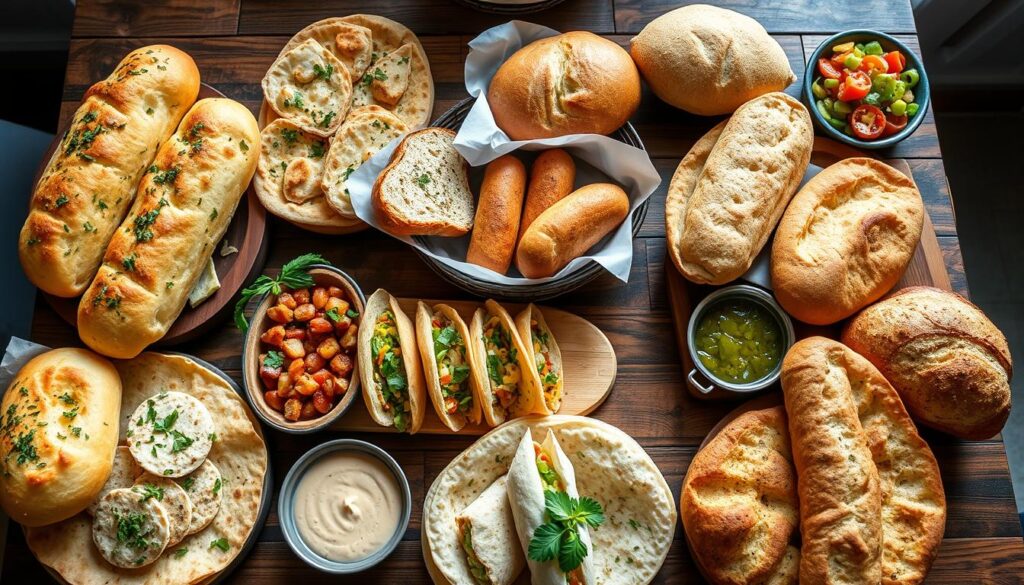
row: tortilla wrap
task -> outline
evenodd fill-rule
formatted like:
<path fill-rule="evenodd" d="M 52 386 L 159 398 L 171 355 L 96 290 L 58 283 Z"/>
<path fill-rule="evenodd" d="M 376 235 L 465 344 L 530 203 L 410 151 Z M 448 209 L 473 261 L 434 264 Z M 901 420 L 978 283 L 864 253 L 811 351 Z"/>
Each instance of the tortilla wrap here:
<path fill-rule="evenodd" d="M 480 369 L 470 345 L 470 338 L 467 326 L 455 309 L 445 304 L 437 304 L 431 308 L 421 301 L 417 304 L 416 325 L 416 334 L 426 380 L 427 388 L 436 413 L 444 425 L 453 431 L 458 432 L 469 422 L 479 424 L 481 420 L 480 393 L 476 387 L 477 379 L 472 373 Z M 470 376 L 463 382 L 473 397 L 470 408 L 467 413 L 448 414 L 444 404 L 444 397 L 440 380 L 432 332 L 432 318 L 437 312 L 449 319 L 465 346 L 465 356 L 466 364 L 470 369 Z"/>
<path fill-rule="evenodd" d="M 592 561 L 596 576 L 602 585 L 642 585 L 652 582 L 666 557 L 675 531 L 677 516 L 674 497 L 661 472 L 639 444 L 617 428 L 597 420 L 578 416 L 554 415 L 545 417 L 533 416 L 517 419 L 491 431 L 454 459 L 437 477 L 425 496 L 421 536 L 426 564 L 435 584 L 474 585 L 453 524 L 457 515 L 468 506 L 491 484 L 506 473 L 526 429 L 539 436 L 552 430 L 573 467 L 580 494 L 596 499 L 604 508 L 606 522 L 590 533 L 593 544 Z"/>
<path fill-rule="evenodd" d="M 507 493 L 507 476 L 502 476 L 481 493 L 479 497 L 455 518 L 460 540 L 464 539 L 467 531 L 471 533 L 471 541 L 475 555 L 486 571 L 489 581 L 493 585 L 511 585 L 526 565 L 526 560 L 517 542 L 518 538 Z"/>
<path fill-rule="evenodd" d="M 105 562 L 92 542 L 90 517 L 83 513 L 59 523 L 25 531 L 29 546 L 40 562 L 58 572 L 64 580 L 73 585 L 179 585 L 205 582 L 227 567 L 240 552 L 256 523 L 268 461 L 266 448 L 250 412 L 243 400 L 223 379 L 187 357 L 147 352 L 133 359 L 114 363 L 124 384 L 120 415 L 120 442 L 124 445 L 127 419 L 147 398 L 162 390 L 186 393 L 200 400 L 213 417 L 217 437 L 207 458 L 220 469 L 223 476 L 223 501 L 220 511 L 210 525 L 166 550 L 160 558 L 144 569 L 118 569 Z M 228 543 L 227 552 L 211 546 L 210 543 L 222 537 Z M 177 558 L 175 552 L 185 547 L 188 551 Z"/>
<path fill-rule="evenodd" d="M 374 378 L 375 364 L 371 349 L 371 342 L 378 317 L 386 310 L 390 309 L 394 315 L 400 344 L 402 361 L 406 374 L 407 387 L 406 392 L 409 400 L 412 420 L 407 430 L 411 434 L 415 434 L 421 426 L 424 418 L 426 402 L 425 381 L 416 344 L 413 323 L 403 311 L 395 298 L 383 289 L 377 289 L 367 300 L 358 332 L 358 368 L 361 379 L 362 394 L 371 418 L 379 425 L 387 427 L 394 427 L 394 415 L 384 410 L 384 403 Z"/>
<path fill-rule="evenodd" d="M 539 387 L 533 384 L 528 377 L 523 375 L 524 368 L 530 368 L 530 354 L 519 334 L 511 315 L 499 304 L 489 298 L 485 303 L 485 307 L 476 310 L 469 329 L 475 362 L 481 366 L 473 370 L 472 375 L 476 377 L 476 386 L 479 393 L 478 400 L 489 425 L 496 426 L 503 423 L 508 419 L 515 418 L 529 414 L 552 414 L 544 402 Z M 516 351 L 516 362 L 520 368 L 519 396 L 506 413 L 500 408 L 495 408 L 496 398 L 489 380 L 486 363 L 487 350 L 483 338 L 484 329 L 489 314 L 496 315 L 511 339 L 511 345 Z"/>
<path fill-rule="evenodd" d="M 558 378 L 552 397 L 545 396 L 543 382 L 537 368 L 537 363 L 531 362 L 533 367 L 527 369 L 530 383 L 535 385 L 550 413 L 556 413 L 560 408 L 564 391 L 564 373 L 559 346 L 542 313 L 536 305 L 530 303 L 515 319 L 516 327 L 524 344 L 529 352 L 532 359 L 535 355 L 533 337 L 531 327 L 531 321 L 536 320 L 541 331 L 547 334 L 547 343 L 549 358 L 552 364 L 552 370 L 557 374 Z"/>

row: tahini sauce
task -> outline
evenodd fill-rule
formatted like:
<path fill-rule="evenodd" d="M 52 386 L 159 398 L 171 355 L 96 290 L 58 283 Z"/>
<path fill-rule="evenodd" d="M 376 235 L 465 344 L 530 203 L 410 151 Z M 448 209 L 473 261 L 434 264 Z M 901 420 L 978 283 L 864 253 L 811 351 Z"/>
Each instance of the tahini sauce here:
<path fill-rule="evenodd" d="M 402 500 L 397 480 L 389 468 L 375 456 L 357 452 L 336 452 L 323 457 L 308 468 L 303 475 L 297 488 L 294 503 L 294 515 L 298 531 L 304 543 L 312 550 L 326 559 L 339 562 L 351 562 L 364 559 L 383 547 L 390 539 L 398 526 L 402 509 Z"/>

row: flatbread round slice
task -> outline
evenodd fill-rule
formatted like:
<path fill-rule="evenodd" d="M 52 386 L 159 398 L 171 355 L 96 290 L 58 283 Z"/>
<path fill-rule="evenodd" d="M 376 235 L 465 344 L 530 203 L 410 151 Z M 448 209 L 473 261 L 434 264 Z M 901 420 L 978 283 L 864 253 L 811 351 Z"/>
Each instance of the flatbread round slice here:
<path fill-rule="evenodd" d="M 325 161 L 325 168 L 321 182 L 321 188 L 329 205 L 341 216 L 353 219 L 357 218 L 352 205 L 347 183 L 347 178 L 366 161 L 393 140 L 408 132 L 409 128 L 403 120 L 383 107 L 371 105 L 353 109 L 333 139 Z"/>
<path fill-rule="evenodd" d="M 279 116 L 293 121 L 306 131 L 325 137 L 333 135 L 347 115 L 352 99 L 352 81 L 347 68 L 331 51 L 313 40 L 307 40 L 278 58 L 268 70 L 262 81 L 264 97 Z"/>
<path fill-rule="evenodd" d="M 180 477 L 191 472 L 200 466 L 210 452 L 215 427 L 209 412 L 201 401 L 190 395 L 179 392 L 164 392 L 146 399 L 134 412 L 126 424 L 131 435 L 126 439 L 132 455 L 144 470 L 161 477 Z"/>
<path fill-rule="evenodd" d="M 143 498 L 153 498 L 160 502 L 166 509 L 170 522 L 170 537 L 167 546 L 173 546 L 182 540 L 188 533 L 192 520 L 192 505 L 188 495 L 174 480 L 147 473 L 139 478 L 132 489 Z"/>
<path fill-rule="evenodd" d="M 91 515 L 95 515 L 95 511 L 101 499 L 108 493 L 116 489 L 129 488 L 133 486 L 136 480 L 143 472 L 135 461 L 127 446 L 118 446 L 115 451 L 113 463 L 110 475 L 94 502 L 86 510 Z"/>
<path fill-rule="evenodd" d="M 307 27 L 292 37 L 281 52 L 282 55 L 307 40 L 312 39 L 329 50 L 345 65 L 349 72 L 352 80 L 360 79 L 370 62 L 373 48 L 372 41 L 372 31 L 365 27 L 333 18 L 321 22 L 326 24 L 315 23 Z"/>
<path fill-rule="evenodd" d="M 170 539 L 170 520 L 164 505 L 152 498 L 144 499 L 131 489 L 122 488 L 111 491 L 98 504 L 92 524 L 92 536 L 97 549 L 104 559 L 114 566 L 124 568 L 139 568 L 150 564 L 160 558 Z"/>
<path fill-rule="evenodd" d="M 199 532 L 212 522 L 220 510 L 223 484 L 220 472 L 215 464 L 207 459 L 197 470 L 186 476 L 175 480 L 184 490 L 191 502 L 192 506 L 191 523 L 186 533 L 193 534 Z"/>

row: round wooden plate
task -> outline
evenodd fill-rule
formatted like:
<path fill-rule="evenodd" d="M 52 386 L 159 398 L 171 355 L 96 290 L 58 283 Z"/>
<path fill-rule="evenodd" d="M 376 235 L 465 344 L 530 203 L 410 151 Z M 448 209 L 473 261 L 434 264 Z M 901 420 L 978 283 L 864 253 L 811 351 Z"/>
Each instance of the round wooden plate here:
<path fill-rule="evenodd" d="M 188 303 L 163 338 L 153 345 L 160 346 L 179 344 L 195 338 L 208 331 L 230 312 L 232 299 L 242 286 L 262 270 L 267 250 L 266 211 L 260 203 L 251 182 L 238 206 L 223 239 L 238 249 L 237 253 L 221 257 L 219 241 L 213 253 L 213 261 L 222 287 L 194 310 Z M 76 327 L 79 298 L 62 298 L 40 291 L 47 303 L 70 325 Z M 37 169 L 33 185 L 37 183 L 53 153 L 59 145 L 65 131 L 61 131 L 54 139 Z M 227 97 L 219 91 L 204 83 L 200 89 L 198 98 Z"/>

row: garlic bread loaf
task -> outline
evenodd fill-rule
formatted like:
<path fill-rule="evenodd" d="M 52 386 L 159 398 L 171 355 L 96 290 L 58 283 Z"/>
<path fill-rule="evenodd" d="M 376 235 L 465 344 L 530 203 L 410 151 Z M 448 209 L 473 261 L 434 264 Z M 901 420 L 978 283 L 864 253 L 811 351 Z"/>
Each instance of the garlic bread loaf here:
<path fill-rule="evenodd" d="M 260 135 L 255 118 L 244 106 L 230 99 L 217 98 L 198 101 L 183 119 L 175 135 L 161 146 L 155 160 L 141 181 L 133 208 L 113 237 L 100 270 L 79 304 L 77 323 L 81 339 L 93 349 L 111 357 L 131 358 L 164 335 L 185 306 L 189 293 L 225 231 L 258 163 Z"/>
<path fill-rule="evenodd" d="M 72 122 L 42 174 L 31 199 L 29 213 L 18 239 L 19 256 L 24 270 L 30 281 L 45 292 L 62 297 L 73 297 L 82 293 L 95 275 L 110 240 L 132 203 L 139 180 L 155 156 L 158 146 L 174 131 L 182 117 L 197 98 L 200 82 L 199 71 L 189 55 L 171 46 L 153 45 L 137 49 L 128 54 L 108 78 L 90 87 L 72 118 Z"/>

